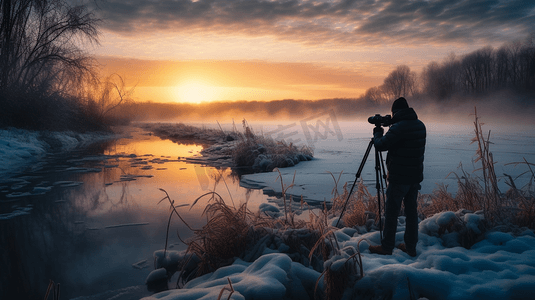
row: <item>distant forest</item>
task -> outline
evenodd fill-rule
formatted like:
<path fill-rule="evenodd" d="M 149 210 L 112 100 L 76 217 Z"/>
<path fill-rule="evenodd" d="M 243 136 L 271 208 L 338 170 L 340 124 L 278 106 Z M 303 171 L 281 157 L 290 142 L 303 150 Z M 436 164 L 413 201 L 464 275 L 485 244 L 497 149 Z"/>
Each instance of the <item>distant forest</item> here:
<path fill-rule="evenodd" d="M 403 96 L 409 96 L 424 97 L 428 99 L 440 101 L 448 100 L 457 97 L 480 96 L 495 92 L 506 90 L 521 94 L 533 95 L 535 91 L 535 35 L 524 40 L 507 43 L 496 49 L 488 46 L 459 57 L 452 53 L 440 63 L 434 61 L 429 63 L 423 70 L 419 76 L 405 65 L 399 66 L 387 76 L 381 86 L 368 89 L 364 97 L 367 101 L 378 102 Z"/>
<path fill-rule="evenodd" d="M 525 111 L 535 107 L 535 35 L 525 39 L 507 43 L 496 49 L 488 46 L 462 56 L 457 56 L 452 53 L 441 62 L 431 62 L 418 74 L 405 65 L 397 66 L 384 80 L 382 85 L 369 88 L 362 96 L 355 98 L 312 100 L 299 100 L 291 99 L 267 101 L 241 101 L 193 104 L 145 103 L 134 103 L 123 106 L 118 112 L 118 119 L 133 115 L 136 121 L 155 120 L 199 120 L 218 117 L 231 117 L 239 119 L 245 117 L 262 119 L 268 117 L 296 117 L 308 115 L 331 109 L 341 118 L 362 117 L 376 112 L 385 113 L 389 111 L 391 102 L 401 96 L 406 97 L 411 105 L 420 108 L 435 108 L 435 112 L 453 110 L 462 105 L 474 105 L 487 106 L 491 104 L 500 111 Z"/>

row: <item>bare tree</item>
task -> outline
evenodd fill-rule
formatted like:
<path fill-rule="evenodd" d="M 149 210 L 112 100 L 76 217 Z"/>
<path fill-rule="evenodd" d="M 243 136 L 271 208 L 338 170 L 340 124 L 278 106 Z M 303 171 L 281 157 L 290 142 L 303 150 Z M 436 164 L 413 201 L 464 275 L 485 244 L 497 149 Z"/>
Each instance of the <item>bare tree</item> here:
<path fill-rule="evenodd" d="M 463 81 L 465 91 L 469 93 L 479 93 L 488 92 L 491 88 L 494 82 L 494 51 L 492 47 L 488 46 L 486 47 L 475 51 L 467 55 L 462 59 Z"/>
<path fill-rule="evenodd" d="M 94 113 L 95 117 L 106 124 L 108 118 L 114 113 L 117 108 L 125 104 L 133 103 L 132 97 L 135 87 L 128 88 L 123 78 L 117 74 L 113 74 L 101 80 L 95 80 L 85 86 L 78 98 L 86 100 L 84 104 Z"/>
<path fill-rule="evenodd" d="M 422 90 L 425 94 L 441 99 L 443 98 L 442 91 L 442 81 L 441 79 L 442 69 L 438 62 L 432 61 L 423 69 L 421 77 L 422 85 Z"/>
<path fill-rule="evenodd" d="M 534 84 L 535 86 L 535 36 L 531 34 L 531 36 L 527 38 L 524 42 L 522 46 L 520 58 L 521 62 L 521 80 L 522 88 L 533 91 L 535 89 Z"/>
<path fill-rule="evenodd" d="M 409 67 L 405 65 L 399 66 L 393 71 L 384 79 L 383 88 L 383 92 L 389 97 L 393 99 L 403 96 L 411 96 L 416 92 L 417 76 L 415 72 L 411 72 Z"/>
<path fill-rule="evenodd" d="M 83 40 L 97 43 L 98 31 L 96 25 L 97 20 L 93 16 L 84 6 L 72 6 L 65 0 L 0 0 L 1 11 L 0 22 L 0 90 L 32 90 L 42 92 L 52 92 L 65 91 L 67 85 L 76 84 L 91 70 L 91 59 L 80 50 L 79 45 Z"/>
<path fill-rule="evenodd" d="M 507 47 L 503 46 L 496 51 L 495 56 L 495 80 L 497 88 L 503 88 L 507 87 L 509 80 L 511 69 L 509 58 L 509 51 Z"/>
<path fill-rule="evenodd" d="M 510 79 L 513 87 L 519 87 L 521 74 L 520 56 L 522 46 L 521 42 L 517 40 L 510 43 L 507 46 L 509 53 L 510 75 Z"/>
<path fill-rule="evenodd" d="M 371 104 L 380 104 L 385 101 L 384 93 L 383 92 L 381 87 L 374 86 L 366 90 L 364 97 L 367 102 Z"/>

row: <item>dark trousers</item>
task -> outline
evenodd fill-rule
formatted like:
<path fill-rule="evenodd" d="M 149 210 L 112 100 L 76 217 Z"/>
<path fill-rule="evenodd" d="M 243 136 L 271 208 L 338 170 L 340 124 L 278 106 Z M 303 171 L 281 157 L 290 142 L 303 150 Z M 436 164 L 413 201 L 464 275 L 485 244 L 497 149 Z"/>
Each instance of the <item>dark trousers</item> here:
<path fill-rule="evenodd" d="M 406 219 L 404 239 L 407 250 L 415 250 L 418 239 L 418 227 L 417 200 L 418 192 L 421 188 L 420 184 L 414 184 L 410 185 L 402 184 L 398 184 L 390 182 L 388 185 L 386 192 L 385 217 L 385 221 L 383 233 L 382 248 L 387 251 L 392 251 L 395 246 L 395 238 L 397 229 L 398 217 L 402 202 L 404 203 Z"/>

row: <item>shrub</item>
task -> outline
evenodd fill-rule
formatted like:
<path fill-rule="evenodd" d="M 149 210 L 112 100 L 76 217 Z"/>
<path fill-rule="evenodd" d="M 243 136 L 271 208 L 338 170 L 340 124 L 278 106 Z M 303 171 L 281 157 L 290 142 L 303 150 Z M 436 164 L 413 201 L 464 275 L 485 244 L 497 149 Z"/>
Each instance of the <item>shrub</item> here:
<path fill-rule="evenodd" d="M 276 168 L 281 168 L 293 166 L 301 161 L 311 160 L 313 156 L 313 150 L 307 146 L 297 146 L 291 143 L 289 144 L 283 141 L 276 141 L 271 138 L 255 134 L 244 118 L 243 123 L 244 132 L 238 135 L 238 141 L 233 152 L 233 160 L 238 167 L 250 167 L 254 171 L 259 172 L 271 171 Z"/>

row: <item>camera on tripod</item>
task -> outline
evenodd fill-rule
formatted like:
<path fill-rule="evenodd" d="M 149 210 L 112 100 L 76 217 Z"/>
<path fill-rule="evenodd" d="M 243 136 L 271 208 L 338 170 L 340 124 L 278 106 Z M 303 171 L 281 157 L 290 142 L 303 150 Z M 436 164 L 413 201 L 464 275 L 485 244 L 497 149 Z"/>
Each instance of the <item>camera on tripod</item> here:
<path fill-rule="evenodd" d="M 368 118 L 368 122 L 375 125 L 376 126 L 390 126 L 392 123 L 392 119 L 391 115 L 388 115 L 382 116 L 379 114 L 377 114 Z"/>

